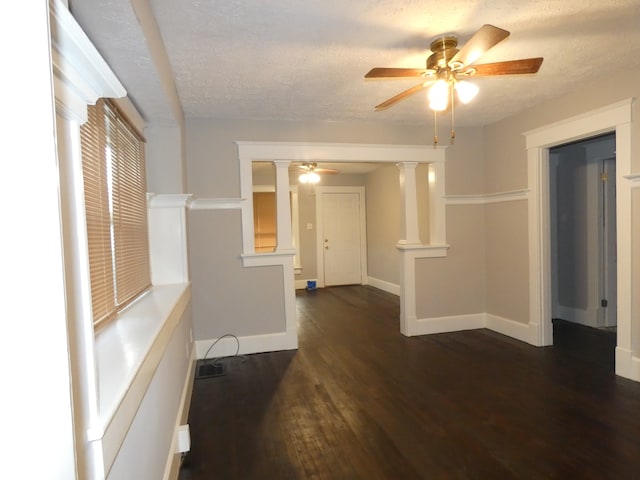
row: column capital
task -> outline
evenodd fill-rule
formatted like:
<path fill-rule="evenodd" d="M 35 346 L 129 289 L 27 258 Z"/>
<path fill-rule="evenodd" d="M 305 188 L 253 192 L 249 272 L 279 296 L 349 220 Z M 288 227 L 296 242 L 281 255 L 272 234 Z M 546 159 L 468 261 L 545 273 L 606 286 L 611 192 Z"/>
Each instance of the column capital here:
<path fill-rule="evenodd" d="M 288 168 L 291 163 L 291 161 L 289 160 L 272 160 L 272 164 L 277 168 Z"/>
<path fill-rule="evenodd" d="M 400 162 L 396 163 L 396 166 L 401 169 L 408 169 L 406 168 L 416 169 L 419 164 L 419 162 L 411 161 L 407 161 L 405 162 Z"/>

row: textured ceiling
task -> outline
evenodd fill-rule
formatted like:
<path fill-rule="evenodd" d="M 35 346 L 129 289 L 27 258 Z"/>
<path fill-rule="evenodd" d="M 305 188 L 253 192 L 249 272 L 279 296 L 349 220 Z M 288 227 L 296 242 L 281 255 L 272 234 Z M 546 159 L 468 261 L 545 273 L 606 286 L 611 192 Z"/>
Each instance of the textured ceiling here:
<path fill-rule="evenodd" d="M 456 109 L 458 126 L 484 125 L 494 122 L 573 89 L 583 78 L 603 75 L 629 65 L 640 65 L 640 0 L 595 1 L 591 0 L 482 1 L 462 0 L 271 0 L 68 0 L 73 13 L 115 71 L 146 119 L 152 123 L 175 123 L 167 96 L 176 90 L 186 117 L 338 121 L 389 121 L 422 124 L 432 122 L 424 101 L 424 93 L 417 94 L 384 111 L 374 112 L 374 105 L 420 82 L 413 80 L 364 80 L 363 75 L 374 66 L 423 68 L 431 39 L 445 33 L 458 34 L 462 45 L 483 24 L 490 23 L 510 31 L 511 36 L 484 55 L 479 63 L 543 56 L 545 60 L 536 76 L 477 78 L 480 94 L 471 104 Z M 140 18 L 140 4 L 149 9 L 157 22 L 173 79 L 169 87 L 159 79 L 157 59 L 150 53 L 152 42 Z"/>

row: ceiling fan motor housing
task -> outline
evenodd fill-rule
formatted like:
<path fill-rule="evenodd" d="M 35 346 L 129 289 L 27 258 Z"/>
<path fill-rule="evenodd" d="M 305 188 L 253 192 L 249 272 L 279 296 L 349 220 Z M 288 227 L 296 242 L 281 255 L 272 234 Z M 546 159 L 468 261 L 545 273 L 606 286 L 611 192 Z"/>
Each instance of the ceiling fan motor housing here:
<path fill-rule="evenodd" d="M 451 59 L 458 53 L 459 49 L 456 48 L 458 43 L 457 38 L 453 36 L 444 36 L 436 39 L 431 43 L 430 48 L 433 53 L 427 58 L 426 65 L 426 69 L 436 71 L 447 68 Z"/>

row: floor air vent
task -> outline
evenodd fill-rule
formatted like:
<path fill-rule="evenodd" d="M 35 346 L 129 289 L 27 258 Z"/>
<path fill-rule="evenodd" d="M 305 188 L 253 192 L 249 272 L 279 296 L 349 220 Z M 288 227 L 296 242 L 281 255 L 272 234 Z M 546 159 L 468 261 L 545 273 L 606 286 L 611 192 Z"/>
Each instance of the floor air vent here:
<path fill-rule="evenodd" d="M 213 364 L 205 363 L 198 366 L 196 374 L 196 379 L 200 379 L 205 378 L 222 376 L 226 374 L 226 369 L 224 364 L 218 363 Z"/>

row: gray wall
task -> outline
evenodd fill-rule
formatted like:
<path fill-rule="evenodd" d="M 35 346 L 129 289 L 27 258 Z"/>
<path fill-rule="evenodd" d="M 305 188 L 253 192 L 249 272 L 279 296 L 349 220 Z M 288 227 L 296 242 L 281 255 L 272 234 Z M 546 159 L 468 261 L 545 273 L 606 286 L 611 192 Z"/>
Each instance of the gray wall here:
<path fill-rule="evenodd" d="M 416 311 L 418 319 L 480 313 L 485 311 L 485 280 L 484 205 L 454 205 L 447 207 L 447 240 L 450 246 L 446 257 L 419 259 L 416 264 Z"/>
<path fill-rule="evenodd" d="M 381 280 L 397 285 L 400 281 L 400 257 L 396 245 L 400 237 L 401 220 L 400 215 L 400 193 L 398 168 L 394 165 L 385 165 L 367 175 L 366 189 L 367 217 L 367 248 L 368 258 L 367 267 L 369 276 Z"/>
<path fill-rule="evenodd" d="M 227 333 L 239 336 L 245 336 L 281 332 L 285 331 L 282 282 L 273 280 L 282 277 L 278 272 L 281 267 L 260 267 L 244 268 L 240 257 L 241 247 L 241 230 L 240 209 L 233 210 L 191 210 L 188 217 L 189 227 L 189 237 L 190 271 L 192 282 L 194 336 L 195 340 L 216 338 Z"/>
<path fill-rule="evenodd" d="M 583 87 L 570 92 L 558 92 L 556 97 L 523 113 L 484 128 L 484 143 L 486 174 L 486 192 L 499 192 L 527 188 L 527 157 L 524 132 L 621 101 L 627 98 L 640 96 L 640 69 L 636 68 L 631 71 L 609 72 L 603 77 L 585 80 Z M 512 202 L 510 215 L 505 215 L 501 208 L 487 208 L 487 307 L 489 313 L 506 317 L 524 323 L 528 323 L 528 269 L 527 202 Z M 632 172 L 640 172 L 640 122 L 634 121 L 632 125 Z M 514 264 L 504 262 L 503 247 L 508 248 L 513 258 L 519 260 Z M 633 108 L 634 119 L 638 117 L 638 105 L 636 101 Z M 636 342 L 640 341 L 640 335 L 636 332 Z M 639 331 L 637 325 L 632 331 Z M 634 274 L 638 278 L 637 267 Z"/>
<path fill-rule="evenodd" d="M 282 299 L 281 277 L 275 267 L 244 269 L 241 263 L 241 232 L 239 211 L 198 210 L 190 212 L 189 221 L 190 269 L 193 285 L 194 336 L 196 340 L 215 338 L 221 334 L 253 335 L 284 330 L 284 304 L 273 299 Z M 432 141 L 426 127 L 396 124 L 358 123 L 308 123 L 237 121 L 209 121 L 192 119 L 187 121 L 187 156 L 188 190 L 196 198 L 237 198 L 239 194 L 239 171 L 235 140 L 411 144 L 424 144 Z M 483 207 L 457 206 L 448 209 L 451 213 L 447 221 L 451 256 L 443 259 L 423 259 L 417 269 L 417 283 L 420 314 L 427 317 L 484 311 L 484 244 Z M 398 168 L 394 165 L 385 165 L 381 171 L 359 176 L 336 175 L 323 179 L 324 185 L 365 185 L 367 190 L 368 254 L 368 275 L 392 284 L 399 284 L 399 260 L 396 244 L 400 237 Z M 446 189 L 457 194 L 475 194 L 484 192 L 483 137 L 481 128 L 458 128 L 456 143 L 447 148 L 446 159 L 447 164 Z M 315 196 L 301 185 L 299 189 L 299 212 L 302 273 L 297 280 L 316 278 Z M 417 173 L 421 241 L 428 242 L 428 194 L 426 166 L 419 166 Z M 314 229 L 306 230 L 306 223 L 312 223 Z M 431 296 L 434 291 L 440 292 L 439 296 Z"/>
<path fill-rule="evenodd" d="M 524 323 L 529 322 L 529 296 L 527 200 L 483 205 L 451 205 L 447 207 L 447 240 L 451 247 L 446 258 L 420 260 L 416 268 L 419 318 L 484 312 Z M 640 68 L 631 72 L 590 80 L 580 89 L 559 96 L 526 112 L 482 128 L 459 128 L 455 144 L 446 149 L 446 193 L 455 195 L 505 192 L 527 188 L 527 162 L 524 132 L 640 94 Z M 266 141 L 311 141 L 365 143 L 422 144 L 430 142 L 430 136 L 424 127 L 395 124 L 360 123 L 356 124 L 187 120 L 188 191 L 197 198 L 218 197 L 237 197 L 239 192 L 239 175 L 235 140 Z M 224 317 L 236 318 L 238 330 L 245 332 L 269 332 L 278 327 L 275 319 L 257 319 L 260 315 L 251 315 L 240 300 L 246 288 L 261 289 L 265 299 L 277 297 L 279 286 L 267 272 L 259 279 L 252 273 L 241 279 L 239 274 L 226 278 L 221 270 L 213 270 L 201 278 L 194 277 L 194 291 L 200 288 L 197 282 L 222 288 L 220 303 L 198 304 L 201 300 L 194 293 L 194 321 L 197 339 L 208 338 L 225 329 L 211 326 Z M 190 228 L 191 241 L 199 245 L 199 250 L 190 252 L 199 262 L 224 263 L 222 256 L 237 259 L 240 252 L 239 220 L 229 223 L 219 223 L 210 212 L 212 226 L 207 233 L 203 227 L 204 220 Z M 306 218 L 314 218 L 313 209 L 302 201 L 300 210 L 301 242 L 315 243 L 315 232 L 305 231 Z M 633 146 L 632 172 L 640 172 L 640 125 L 635 121 L 632 126 Z M 370 258 L 370 274 L 384 276 L 387 281 L 394 281 L 393 260 L 386 259 L 386 265 L 378 265 Z M 217 251 L 201 235 L 212 235 L 217 228 L 234 237 L 226 239 L 225 250 Z M 635 327 L 634 345 L 640 344 L 640 328 Z M 638 262 L 634 259 L 634 278 L 640 278 Z M 634 224 L 634 245 L 638 245 L 637 228 Z M 637 195 L 634 191 L 635 212 L 639 211 Z M 302 260 L 308 265 L 310 277 L 313 260 Z M 253 305 L 258 313 L 264 306 L 257 302 Z M 271 314 L 278 315 L 277 308 L 267 307 Z M 368 203 L 374 200 L 368 190 Z M 391 248 L 386 248 L 385 254 L 391 256 Z M 378 246 L 370 243 L 374 254 Z M 634 305 L 638 305 L 637 292 L 634 297 Z M 639 114 L 636 103 L 633 115 Z"/>
<path fill-rule="evenodd" d="M 194 339 L 199 340 L 215 338 L 226 333 L 241 335 L 254 335 L 284 331 L 284 312 L 282 276 L 275 267 L 242 268 L 241 258 L 241 227 L 239 210 L 191 210 L 189 217 L 189 242 L 190 272 L 193 284 Z M 207 198 L 238 198 L 240 188 L 238 154 L 234 141 L 272 141 L 421 144 L 429 140 L 423 127 L 372 123 L 326 123 L 235 121 L 221 121 L 193 119 L 187 120 L 186 139 L 188 191 L 193 194 L 195 200 Z M 315 278 L 315 198 L 305 194 L 304 188 L 300 188 L 301 260 L 304 273 L 299 278 Z M 337 175 L 326 179 L 333 185 L 365 185 L 365 177 Z M 308 222 L 313 223 L 314 229 L 308 232 L 305 227 Z"/>
<path fill-rule="evenodd" d="M 485 312 L 485 293 L 486 273 L 485 258 L 487 246 L 485 240 L 485 205 L 451 205 L 446 207 L 446 239 L 450 247 L 445 258 L 427 258 L 418 260 L 416 266 L 416 294 L 417 300 L 416 311 L 418 318 L 431 318 Z M 477 195 L 485 192 L 484 158 L 484 141 L 482 128 L 457 128 L 457 137 L 454 145 L 448 146 L 446 152 L 446 166 L 445 193 L 449 195 Z"/>

